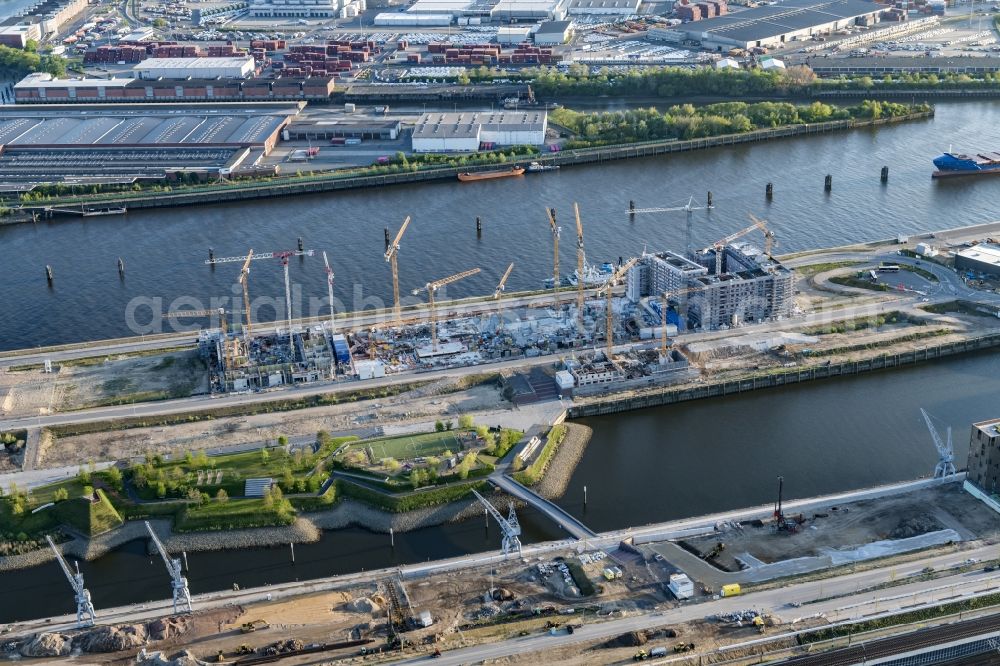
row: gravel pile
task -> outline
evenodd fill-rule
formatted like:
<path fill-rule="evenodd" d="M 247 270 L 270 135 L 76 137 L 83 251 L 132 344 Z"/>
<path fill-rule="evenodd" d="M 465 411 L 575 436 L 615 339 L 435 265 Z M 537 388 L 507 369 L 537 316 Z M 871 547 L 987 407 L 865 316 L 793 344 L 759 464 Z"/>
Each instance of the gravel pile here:
<path fill-rule="evenodd" d="M 592 436 L 592 429 L 581 424 L 566 422 L 567 432 L 563 441 L 548 465 L 541 481 L 533 489 L 547 499 L 558 499 L 565 493 L 576 467 L 581 459 Z"/>

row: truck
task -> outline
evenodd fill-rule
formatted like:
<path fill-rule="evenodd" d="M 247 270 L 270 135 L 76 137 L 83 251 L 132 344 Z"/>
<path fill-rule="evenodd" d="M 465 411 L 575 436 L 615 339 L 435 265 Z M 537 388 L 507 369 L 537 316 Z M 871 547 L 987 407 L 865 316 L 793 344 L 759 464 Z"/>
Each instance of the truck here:
<path fill-rule="evenodd" d="M 736 583 L 729 584 L 723 585 L 720 591 L 720 596 L 725 597 L 729 597 L 736 596 L 741 594 L 741 586 Z"/>

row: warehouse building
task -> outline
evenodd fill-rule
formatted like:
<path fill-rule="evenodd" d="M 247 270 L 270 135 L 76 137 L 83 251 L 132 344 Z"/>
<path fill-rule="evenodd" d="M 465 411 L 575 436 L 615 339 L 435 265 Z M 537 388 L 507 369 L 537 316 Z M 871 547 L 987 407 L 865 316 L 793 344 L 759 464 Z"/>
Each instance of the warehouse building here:
<path fill-rule="evenodd" d="M 479 150 L 482 145 L 510 146 L 515 145 L 540 145 L 544 143 L 547 126 L 547 113 L 543 111 L 502 111 L 493 112 L 429 113 L 423 114 L 414 127 L 412 138 L 412 151 L 417 152 L 471 152 Z"/>
<path fill-rule="evenodd" d="M 271 80 L 183 80 L 149 81 L 133 79 L 55 79 L 47 73 L 35 73 L 27 76 L 14 86 L 15 104 L 30 104 L 176 102 L 201 102 L 286 101 L 304 100 L 327 101 L 334 90 L 334 77 L 286 78 Z"/>
<path fill-rule="evenodd" d="M 640 0 L 573 0 L 569 3 L 568 12 L 571 15 L 594 15 L 625 16 L 637 14 Z"/>
<path fill-rule="evenodd" d="M 365 140 L 378 140 L 385 141 L 396 140 L 401 132 L 401 122 L 396 120 L 358 119 L 339 119 L 333 120 L 301 119 L 293 122 L 286 127 L 283 133 L 283 139 L 300 141 L 309 140 L 328 140 L 336 138 L 357 138 Z"/>
<path fill-rule="evenodd" d="M 21 22 L 19 23 L 7 23 L 0 26 L 0 44 L 8 47 L 22 49 L 26 46 L 29 40 L 39 41 L 42 35 L 41 30 L 41 23 Z M 17 22 L 20 19 L 12 19 Z"/>
<path fill-rule="evenodd" d="M 284 127 L 300 112 L 300 104 L 216 105 L 88 105 L 0 108 L 0 191 L 24 191 L 45 183 L 83 184 L 130 183 L 140 180 L 162 180 L 183 173 L 215 178 L 247 170 L 253 171 L 276 144 Z"/>
<path fill-rule="evenodd" d="M 552 46 L 564 44 L 572 37 L 572 21 L 545 21 L 540 24 L 534 34 L 534 41 L 536 45 L 543 46 Z"/>
<path fill-rule="evenodd" d="M 491 21 L 507 23 L 518 21 L 563 20 L 566 15 L 562 0 L 500 0 L 490 10 L 489 14 Z"/>
<path fill-rule="evenodd" d="M 1000 246 L 991 244 L 979 244 L 969 248 L 961 250 L 955 254 L 955 268 L 960 271 L 971 271 L 976 274 L 981 274 L 995 276 L 1000 276 Z"/>
<path fill-rule="evenodd" d="M 808 64 L 819 77 L 834 77 L 842 75 L 860 75 L 881 76 L 900 73 L 943 74 L 950 73 L 975 75 L 1000 71 L 1000 58 L 989 56 L 983 57 L 955 57 L 951 58 L 929 57 L 860 57 L 812 59 Z"/>
<path fill-rule="evenodd" d="M 786 0 L 780 3 L 764 5 L 738 12 L 674 26 L 670 32 L 678 34 L 684 40 L 692 40 L 709 49 L 724 50 L 735 48 L 749 49 L 755 47 L 773 48 L 801 39 L 808 39 L 815 35 L 823 35 L 856 25 L 872 25 L 877 23 L 884 6 L 863 0 Z"/>
<path fill-rule="evenodd" d="M 277 18 L 320 19 L 337 18 L 340 6 L 339 0 L 252 0 L 249 10 L 251 16 L 257 18 Z"/>
<path fill-rule="evenodd" d="M 194 78 L 201 79 L 244 79 L 252 77 L 256 70 L 254 59 L 250 56 L 239 57 L 149 58 L 132 67 L 136 78 L 145 80 Z"/>

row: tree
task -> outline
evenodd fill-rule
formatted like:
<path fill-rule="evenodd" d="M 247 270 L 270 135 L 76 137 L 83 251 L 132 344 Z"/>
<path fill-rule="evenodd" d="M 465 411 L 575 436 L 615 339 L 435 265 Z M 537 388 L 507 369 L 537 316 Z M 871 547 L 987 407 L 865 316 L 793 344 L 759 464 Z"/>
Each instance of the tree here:
<path fill-rule="evenodd" d="M 472 416 L 467 414 L 459 415 L 458 424 L 459 429 L 466 430 L 471 430 L 474 425 L 474 421 Z"/>
<path fill-rule="evenodd" d="M 388 457 L 382 460 L 382 464 L 389 472 L 394 473 L 400 469 L 401 465 L 397 459 L 390 457 Z"/>
<path fill-rule="evenodd" d="M 64 488 L 60 488 L 56 490 L 54 496 L 54 500 L 57 502 L 64 501 L 68 499 L 68 490 Z"/>
<path fill-rule="evenodd" d="M 158 498 L 163 499 L 166 495 L 166 486 L 163 481 L 159 481 L 156 485 L 156 494 Z"/>
<path fill-rule="evenodd" d="M 194 465 L 194 458 L 192 452 L 189 450 L 185 452 L 184 460 L 186 465 L 190 467 Z"/>
<path fill-rule="evenodd" d="M 445 430 L 445 426 L 443 421 L 439 420 L 438 419 L 435 423 L 435 431 L 438 432 L 442 432 Z"/>
<path fill-rule="evenodd" d="M 122 474 L 120 470 L 117 466 L 113 465 L 106 470 L 105 475 L 110 485 L 116 490 L 121 490 L 123 485 L 122 482 Z"/>
<path fill-rule="evenodd" d="M 261 450 L 261 460 L 263 464 L 267 465 L 270 459 L 270 455 L 269 450 L 265 448 Z"/>
<path fill-rule="evenodd" d="M 82 484 L 86 485 L 91 483 L 91 474 L 89 470 L 82 466 L 78 469 L 77 480 Z"/>
<path fill-rule="evenodd" d="M 203 450 L 199 450 L 194 459 L 194 464 L 199 468 L 205 468 L 209 467 L 209 460 L 205 451 Z"/>
<path fill-rule="evenodd" d="M 263 503 L 265 508 L 272 508 L 274 505 L 274 497 L 273 488 L 266 488 L 263 493 L 262 497 Z"/>
<path fill-rule="evenodd" d="M 275 503 L 280 503 L 283 499 L 283 492 L 279 486 L 274 486 L 271 490 L 271 494 L 273 499 Z"/>
<path fill-rule="evenodd" d="M 453 421 L 449 419 L 449 420 L 445 422 L 445 429 L 448 431 L 452 430 L 453 426 Z"/>
<path fill-rule="evenodd" d="M 37 40 L 29 39 L 25 41 L 24 51 L 28 53 L 37 53 L 38 48 L 38 44 Z"/>
<path fill-rule="evenodd" d="M 221 503 L 225 503 L 229 500 L 228 494 L 225 489 L 221 488 L 216 492 L 215 498 L 216 502 Z"/>
<path fill-rule="evenodd" d="M 283 435 L 282 435 L 278 437 L 277 441 L 279 446 L 284 447 L 288 446 L 288 440 L 287 436 Z"/>

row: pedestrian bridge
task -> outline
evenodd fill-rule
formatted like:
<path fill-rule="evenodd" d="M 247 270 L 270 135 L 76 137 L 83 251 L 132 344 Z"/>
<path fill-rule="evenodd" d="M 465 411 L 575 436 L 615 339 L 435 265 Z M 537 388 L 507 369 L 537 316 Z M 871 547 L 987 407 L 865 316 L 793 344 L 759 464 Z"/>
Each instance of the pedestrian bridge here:
<path fill-rule="evenodd" d="M 582 522 L 557 505 L 543 498 L 539 495 L 510 477 L 503 474 L 493 474 L 488 478 L 494 485 L 511 495 L 520 499 L 540 511 L 557 524 L 577 539 L 581 540 L 598 536 L 595 532 L 586 527 Z"/>

